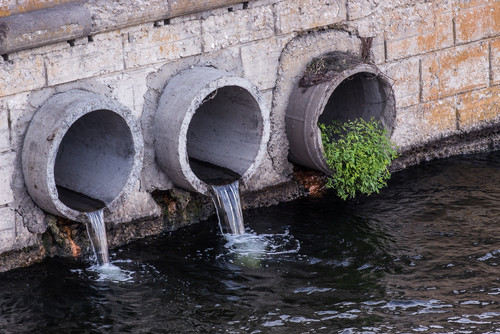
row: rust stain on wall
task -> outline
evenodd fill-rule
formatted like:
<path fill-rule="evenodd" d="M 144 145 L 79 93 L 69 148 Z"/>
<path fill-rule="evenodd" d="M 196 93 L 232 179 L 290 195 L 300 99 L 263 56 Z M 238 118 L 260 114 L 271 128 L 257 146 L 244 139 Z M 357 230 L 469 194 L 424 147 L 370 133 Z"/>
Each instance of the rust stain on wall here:
<path fill-rule="evenodd" d="M 469 92 L 461 95 L 457 98 L 459 125 L 460 129 L 468 129 L 478 127 L 487 123 L 494 123 L 498 121 L 500 117 L 500 102 L 497 97 L 500 96 L 500 86 L 494 86 L 482 90 Z"/>

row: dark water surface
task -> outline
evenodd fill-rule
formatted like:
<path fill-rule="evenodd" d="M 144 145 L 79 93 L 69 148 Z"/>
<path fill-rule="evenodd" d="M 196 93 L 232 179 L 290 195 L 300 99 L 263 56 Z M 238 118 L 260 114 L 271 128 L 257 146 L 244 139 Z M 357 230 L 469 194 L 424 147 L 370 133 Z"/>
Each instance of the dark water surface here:
<path fill-rule="evenodd" d="M 132 244 L 111 252 L 111 261 L 115 266 L 106 271 L 90 268 L 89 260 L 51 259 L 39 265 L 0 274 L 0 333 L 421 333 L 500 333 L 500 152 L 444 160 L 423 165 L 395 174 L 387 187 L 379 195 L 344 203 L 331 198 L 301 200 L 273 207 L 245 211 L 244 216 L 248 233 L 242 237 L 226 238 L 219 233 L 216 216 L 207 222 L 160 237 Z"/>

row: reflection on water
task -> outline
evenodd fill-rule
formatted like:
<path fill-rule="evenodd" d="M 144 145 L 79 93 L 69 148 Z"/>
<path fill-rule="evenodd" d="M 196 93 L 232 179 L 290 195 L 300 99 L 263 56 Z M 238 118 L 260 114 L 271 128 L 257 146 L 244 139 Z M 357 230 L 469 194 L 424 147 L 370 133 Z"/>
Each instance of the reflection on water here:
<path fill-rule="evenodd" d="M 395 174 L 382 194 L 344 203 L 331 198 L 301 200 L 271 208 L 244 211 L 248 233 L 238 236 L 219 235 L 216 216 L 207 222 L 171 234 L 126 246 L 111 254 L 111 265 L 119 269 L 104 273 L 88 267 L 89 262 L 66 259 L 51 259 L 42 264 L 0 275 L 0 333 L 43 333 L 66 332 L 109 333 L 455 333 L 500 333 L 500 236 L 500 153 L 449 159 L 420 166 Z"/>

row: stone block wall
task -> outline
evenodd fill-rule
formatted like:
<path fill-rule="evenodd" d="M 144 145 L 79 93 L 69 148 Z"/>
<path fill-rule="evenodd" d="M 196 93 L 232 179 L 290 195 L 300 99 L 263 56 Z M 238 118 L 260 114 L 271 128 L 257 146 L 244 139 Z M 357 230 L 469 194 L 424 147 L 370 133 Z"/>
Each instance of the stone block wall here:
<path fill-rule="evenodd" d="M 157 167 L 153 150 L 152 119 L 162 92 L 169 80 L 181 71 L 194 66 L 213 66 L 246 78 L 259 88 L 267 101 L 271 122 L 271 138 L 268 145 L 268 153 L 254 179 L 243 188 L 244 192 L 257 191 L 291 181 L 292 166 L 287 159 L 288 146 L 284 123 L 288 96 L 311 59 L 333 50 L 361 52 L 361 37 L 372 38 L 370 61 L 392 80 L 397 106 L 396 126 L 392 138 L 403 152 L 443 138 L 498 125 L 500 118 L 500 0 L 400 0 L 296 0 L 202 1 L 140 0 L 129 4 L 111 1 L 3 1 L 0 7 L 0 107 L 0 253 L 42 245 L 42 236 L 48 227 L 47 217 L 31 200 L 27 194 L 22 175 L 20 153 L 29 122 L 39 107 L 53 94 L 76 88 L 103 94 L 117 100 L 130 109 L 141 123 L 145 143 L 144 168 L 136 188 L 121 211 L 105 218 L 108 222 L 121 223 L 162 218 L 162 210 L 150 195 L 154 190 L 169 190 L 174 186 Z M 81 29 L 70 24 L 36 42 L 24 41 L 15 48 L 2 47 L 9 35 L 2 23 L 9 19 L 21 25 L 25 16 L 55 10 L 63 6 L 79 6 L 88 16 L 90 25 Z M 32 31 L 34 37 L 45 33 Z"/>

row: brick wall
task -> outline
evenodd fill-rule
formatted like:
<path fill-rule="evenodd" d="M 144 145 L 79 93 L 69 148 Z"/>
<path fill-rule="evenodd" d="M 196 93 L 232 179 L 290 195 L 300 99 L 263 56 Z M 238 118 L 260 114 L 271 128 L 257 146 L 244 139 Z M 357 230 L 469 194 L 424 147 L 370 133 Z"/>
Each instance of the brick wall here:
<path fill-rule="evenodd" d="M 373 37 L 371 60 L 392 80 L 397 104 L 397 124 L 392 138 L 403 151 L 450 135 L 467 132 L 500 122 L 500 0 L 411 0 L 393 1 L 385 0 L 255 0 L 250 2 L 232 1 L 217 1 L 213 9 L 177 16 L 168 12 L 164 18 L 131 10 L 113 10 L 113 2 L 82 2 L 93 14 L 93 28 L 91 35 L 6 54 L 0 57 L 0 221 L 0 252 L 36 243 L 35 235 L 44 229 L 43 214 L 29 205 L 20 170 L 20 147 L 30 119 L 43 102 L 55 92 L 78 88 L 94 91 L 115 98 L 129 108 L 143 122 L 143 128 L 154 111 L 161 91 L 171 76 L 190 66 L 209 65 L 228 70 L 252 80 L 268 100 L 273 129 L 267 157 L 249 190 L 259 189 L 289 180 L 290 166 L 286 160 L 287 144 L 284 129 L 284 115 L 288 88 L 315 54 L 343 48 L 358 48 L 359 37 Z M 70 1 L 6 1 L 0 7 L 1 17 Z M 145 171 L 139 192 L 147 193 L 170 183 L 156 181 L 154 171 Z M 148 5 L 159 6 L 162 1 L 135 1 L 133 6 L 148 12 Z M 170 1 L 168 5 L 183 13 L 182 2 Z M 145 165 L 154 164 L 154 159 L 146 149 Z M 141 217 L 141 209 L 134 208 L 135 219 Z M 151 145 L 151 136 L 145 132 L 146 145 Z M 112 28 L 119 16 L 121 26 Z M 194 7 L 204 2 L 192 0 Z"/>

